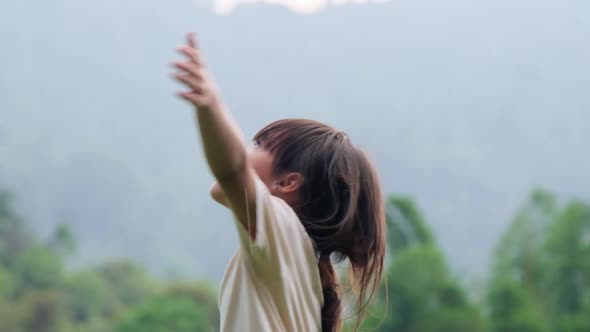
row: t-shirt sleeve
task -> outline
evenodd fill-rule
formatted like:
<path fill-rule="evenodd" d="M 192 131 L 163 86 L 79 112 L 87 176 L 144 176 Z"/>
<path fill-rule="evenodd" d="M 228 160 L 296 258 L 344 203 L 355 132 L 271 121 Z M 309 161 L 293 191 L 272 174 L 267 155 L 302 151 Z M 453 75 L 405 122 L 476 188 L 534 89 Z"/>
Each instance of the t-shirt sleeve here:
<path fill-rule="evenodd" d="M 255 268 L 269 273 L 277 270 L 281 267 L 292 267 L 302 260 L 309 260 L 312 249 L 311 243 L 298 217 L 288 204 L 282 200 L 271 195 L 267 187 L 259 178 L 255 176 L 255 198 L 256 220 L 247 221 L 256 223 L 256 237 L 252 239 L 245 227 L 235 218 L 240 240 L 240 249 Z"/>

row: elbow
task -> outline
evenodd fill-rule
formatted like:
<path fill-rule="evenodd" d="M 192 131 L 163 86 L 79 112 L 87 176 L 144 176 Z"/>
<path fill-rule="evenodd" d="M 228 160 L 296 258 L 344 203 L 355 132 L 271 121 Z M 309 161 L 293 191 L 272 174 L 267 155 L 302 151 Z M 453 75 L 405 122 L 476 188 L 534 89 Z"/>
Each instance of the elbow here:
<path fill-rule="evenodd" d="M 225 194 L 221 188 L 220 184 L 216 181 L 212 186 L 210 190 L 210 195 L 214 201 L 215 201 L 221 205 L 226 206 L 224 207 L 230 208 L 229 203 Z"/>

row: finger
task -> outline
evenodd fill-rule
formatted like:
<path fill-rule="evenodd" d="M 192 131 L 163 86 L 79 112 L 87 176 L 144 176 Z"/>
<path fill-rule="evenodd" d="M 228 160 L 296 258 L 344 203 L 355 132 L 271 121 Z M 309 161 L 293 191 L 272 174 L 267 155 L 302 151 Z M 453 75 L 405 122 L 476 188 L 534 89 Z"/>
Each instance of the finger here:
<path fill-rule="evenodd" d="M 186 86 L 191 89 L 195 92 L 201 92 L 202 90 L 202 80 L 194 77 L 195 76 L 187 75 L 177 74 L 173 76 L 176 80 L 182 83 Z"/>
<path fill-rule="evenodd" d="M 180 98 L 181 98 L 190 102 L 197 106 L 199 106 L 204 105 L 206 101 L 205 98 L 197 93 L 193 92 L 181 92 L 177 94 Z"/>
<path fill-rule="evenodd" d="M 202 60 L 200 54 L 200 52 L 196 49 L 192 47 L 187 46 L 183 46 L 179 48 L 178 47 L 178 52 L 184 55 L 192 62 L 196 64 L 202 65 Z"/>
<path fill-rule="evenodd" d="M 177 96 L 190 102 L 194 102 L 196 95 L 196 93 L 195 93 L 191 91 L 187 92 L 181 92 L 177 93 Z"/>
<path fill-rule="evenodd" d="M 196 38 L 196 34 L 193 32 L 189 32 L 186 37 L 188 45 L 193 48 L 198 49 L 198 44 Z"/>
<path fill-rule="evenodd" d="M 195 92 L 191 91 L 188 91 L 184 92 L 178 92 L 177 95 L 178 96 L 185 99 L 194 98 L 194 97 L 196 94 Z"/>
<path fill-rule="evenodd" d="M 202 75 L 201 67 L 193 63 L 181 62 L 173 62 L 172 65 L 176 68 L 186 73 L 194 76 L 201 79 L 203 78 L 203 73 Z"/>

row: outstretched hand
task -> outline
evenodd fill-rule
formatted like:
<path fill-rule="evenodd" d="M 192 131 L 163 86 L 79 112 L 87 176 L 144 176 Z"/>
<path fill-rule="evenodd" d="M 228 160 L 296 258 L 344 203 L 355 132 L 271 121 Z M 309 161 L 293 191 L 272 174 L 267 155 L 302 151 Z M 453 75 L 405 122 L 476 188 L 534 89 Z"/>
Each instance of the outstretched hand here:
<path fill-rule="evenodd" d="M 186 39 L 186 44 L 178 48 L 178 52 L 186 56 L 186 61 L 173 61 L 172 66 L 179 70 L 175 74 L 174 72 L 173 77 L 189 89 L 187 91 L 179 92 L 178 96 L 190 102 L 199 109 L 209 109 L 217 106 L 219 102 L 218 98 L 218 94 L 214 84 L 207 74 L 201 54 L 196 41 L 195 33 L 188 33 Z"/>

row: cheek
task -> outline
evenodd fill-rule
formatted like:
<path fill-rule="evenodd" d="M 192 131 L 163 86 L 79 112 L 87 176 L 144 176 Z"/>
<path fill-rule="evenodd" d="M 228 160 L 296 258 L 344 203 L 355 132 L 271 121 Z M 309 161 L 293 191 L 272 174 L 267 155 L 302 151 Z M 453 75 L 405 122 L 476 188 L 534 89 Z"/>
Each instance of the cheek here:
<path fill-rule="evenodd" d="M 272 175 L 269 168 L 264 165 L 253 165 L 253 167 L 259 177 L 267 186 L 272 179 Z"/>
<path fill-rule="evenodd" d="M 255 170 L 260 179 L 268 186 L 272 181 L 272 159 L 265 153 L 257 152 L 259 153 L 253 153 L 249 155 L 251 167 Z"/>

